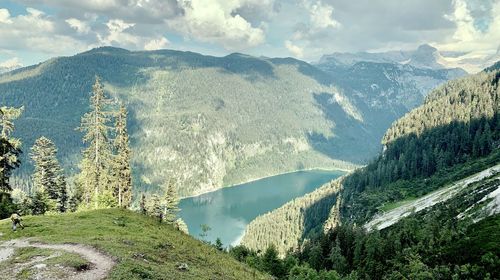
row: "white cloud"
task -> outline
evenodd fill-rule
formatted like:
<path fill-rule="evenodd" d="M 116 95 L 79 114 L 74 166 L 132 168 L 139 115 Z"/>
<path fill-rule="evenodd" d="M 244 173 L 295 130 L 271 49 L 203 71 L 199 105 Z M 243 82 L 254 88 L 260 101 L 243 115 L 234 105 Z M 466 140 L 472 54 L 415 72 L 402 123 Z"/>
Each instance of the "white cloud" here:
<path fill-rule="evenodd" d="M 91 30 L 90 26 L 85 22 L 75 18 L 69 18 L 71 19 L 66 19 L 65 21 L 71 28 L 75 29 L 78 33 L 83 34 L 88 34 Z"/>
<path fill-rule="evenodd" d="M 5 14 L 10 14 L 3 12 L 3 21 L 0 21 L 0 49 L 16 51 L 22 50 L 37 51 L 59 55 L 72 53 L 86 49 L 86 44 L 61 32 L 61 26 L 56 20 L 39 10 L 27 7 L 26 14 L 13 17 L 10 16 L 5 19 Z"/>
<path fill-rule="evenodd" d="M 10 14 L 8 10 L 6 9 L 0 9 L 0 23 L 9 24 L 13 23 L 12 22 L 12 20 L 10 18 Z"/>
<path fill-rule="evenodd" d="M 137 46 L 140 42 L 140 37 L 131 34 L 127 32 L 127 29 L 134 26 L 134 23 L 127 23 L 120 19 L 112 19 L 107 22 L 106 25 L 108 29 L 106 35 L 98 34 L 98 37 L 101 44 L 106 45 L 131 46 Z"/>
<path fill-rule="evenodd" d="M 295 57 L 300 58 L 302 58 L 304 54 L 304 49 L 298 46 L 293 44 L 291 41 L 287 40 L 286 42 L 285 40 L 285 46 L 290 53 Z"/>
<path fill-rule="evenodd" d="M 454 9 L 452 13 L 445 15 L 445 18 L 454 23 L 456 27 L 452 35 L 441 42 L 434 43 L 442 50 L 465 51 L 480 53 L 495 53 L 500 45 L 500 1 L 494 1 L 491 12 L 492 18 L 488 26 L 485 30 L 481 30 L 476 26 L 474 24 L 474 19 L 468 6 L 466 1 L 462 0 L 453 0 Z"/>
<path fill-rule="evenodd" d="M 235 0 L 230 1 L 220 0 L 181 0 L 179 3 L 184 12 L 183 16 L 168 21 L 170 27 L 188 36 L 201 41 L 221 44 L 227 49 L 240 49 L 257 46 L 265 41 L 264 29 L 258 27 L 254 27 L 244 18 L 241 15 L 232 13 L 247 2 L 243 0 L 239 1 Z"/>
<path fill-rule="evenodd" d="M 316 41 L 323 41 L 333 37 L 336 31 L 342 27 L 341 23 L 333 18 L 333 13 L 334 9 L 332 5 L 322 3 L 321 1 L 311 2 L 307 0 L 303 1 L 303 5 L 308 14 L 308 22 L 303 22 L 298 24 L 292 38 L 296 41 L 302 41 L 306 44 L 317 45 Z"/>
<path fill-rule="evenodd" d="M 314 61 L 324 54 L 339 51 L 355 52 L 367 50 L 412 48 L 422 43 L 430 43 L 442 50 L 480 50 L 486 54 L 496 50 L 500 41 L 500 0 L 405 0 L 403 5 L 400 0 L 373 1 L 369 0 L 151 0 L 17 0 L 18 3 L 44 10 L 56 10 L 55 14 L 29 8 L 25 14 L 12 16 L 8 9 L 0 9 L 0 51 L 29 51 L 53 55 L 73 54 L 95 46 L 109 45 L 133 49 L 155 49 L 168 47 L 195 50 L 219 55 L 231 51 L 240 51 L 260 55 L 281 55 L 289 51 L 293 56 Z M 170 43 L 167 39 L 173 33 L 184 38 L 184 42 L 176 40 Z"/>
<path fill-rule="evenodd" d="M 146 43 L 144 47 L 145 50 L 152 50 L 165 49 L 169 43 L 169 41 L 164 37 L 162 37 L 158 39 L 154 39 Z"/>
<path fill-rule="evenodd" d="M 143 48 L 153 40 L 160 38 L 167 32 L 177 33 L 187 39 L 200 42 L 206 42 L 231 50 L 241 50 L 258 46 L 265 42 L 266 23 L 277 9 L 274 4 L 276 0 L 90 0 L 86 1 L 78 0 L 18 0 L 26 4 L 43 4 L 49 7 L 56 7 L 59 11 L 57 17 L 70 27 L 77 32 L 69 35 L 76 38 L 88 40 L 94 38 L 95 42 L 86 42 L 90 45 L 101 44 L 107 44 L 131 48 Z M 97 15 L 97 19 L 91 26 L 86 23 L 82 16 L 87 14 Z M 133 26 L 122 28 L 119 23 L 133 23 Z M 165 42 L 160 42 L 165 47 Z"/>
<path fill-rule="evenodd" d="M 452 14 L 443 16 L 447 19 L 455 23 L 457 28 L 452 38 L 459 41 L 469 41 L 473 39 L 476 32 L 474 25 L 474 20 L 470 13 L 470 11 L 468 10 L 466 2 L 461 0 L 454 0 L 454 10 Z"/>
<path fill-rule="evenodd" d="M 18 57 L 14 57 L 14 58 L 9 59 L 3 62 L 0 62 L 0 68 L 15 68 L 22 67 L 23 65 Z"/>
<path fill-rule="evenodd" d="M 121 19 L 127 22 L 148 23 L 152 23 L 161 24 L 165 19 L 175 17 L 183 13 L 178 7 L 177 0 L 63 0 L 18 0 L 18 2 L 22 2 L 28 5 L 41 4 L 52 7 L 56 7 L 60 10 L 60 14 L 63 16 L 79 18 L 82 13 L 93 13 L 98 14 L 107 18 L 116 18 Z"/>
<path fill-rule="evenodd" d="M 321 3 L 322 2 L 318 1 L 309 7 L 311 24 L 314 28 L 318 29 L 331 28 L 337 28 L 341 26 L 339 22 L 332 18 L 334 8 L 330 5 Z"/>

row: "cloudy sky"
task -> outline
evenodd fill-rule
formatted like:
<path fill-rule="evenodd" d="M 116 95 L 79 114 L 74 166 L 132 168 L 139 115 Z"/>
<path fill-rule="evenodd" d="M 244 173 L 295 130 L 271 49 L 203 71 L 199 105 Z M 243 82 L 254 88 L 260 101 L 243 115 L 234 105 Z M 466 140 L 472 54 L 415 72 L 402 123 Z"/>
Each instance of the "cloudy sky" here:
<path fill-rule="evenodd" d="M 71 55 L 99 46 L 110 45 L 135 50 L 176 49 L 193 51 L 214 55 L 225 55 L 232 52 L 241 52 L 259 56 L 290 56 L 310 61 L 318 60 L 321 55 L 334 52 L 375 51 L 409 49 L 423 43 L 429 43 L 441 50 L 487 53 L 496 53 L 500 43 L 500 0 L 14 0 L 0 0 L 0 67 L 20 63 L 24 65 L 34 64 L 54 56 Z"/>

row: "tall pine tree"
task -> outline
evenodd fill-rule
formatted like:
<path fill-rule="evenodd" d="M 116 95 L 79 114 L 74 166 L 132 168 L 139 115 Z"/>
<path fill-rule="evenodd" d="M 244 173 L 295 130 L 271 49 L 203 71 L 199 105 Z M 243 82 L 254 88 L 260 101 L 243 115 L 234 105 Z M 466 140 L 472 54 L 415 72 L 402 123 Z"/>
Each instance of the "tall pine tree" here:
<path fill-rule="evenodd" d="M 83 142 L 88 145 L 86 149 L 83 153 L 83 158 L 81 164 L 81 173 L 79 178 L 84 190 L 84 200 L 89 208 L 93 206 L 95 208 L 110 206 L 105 204 L 109 204 L 110 200 L 108 196 L 113 193 L 110 187 L 110 180 L 112 164 L 112 149 L 109 139 L 109 133 L 111 129 L 109 125 L 112 112 L 108 110 L 113 101 L 106 97 L 103 86 L 100 81 L 100 78 L 96 76 L 95 82 L 92 88 L 92 95 L 90 99 L 90 111 L 82 117 L 81 122 L 80 131 L 84 132 Z"/>
<path fill-rule="evenodd" d="M 166 186 L 165 204 L 164 207 L 164 217 L 165 221 L 169 224 L 173 224 L 176 221 L 177 213 L 179 210 L 178 206 L 179 202 L 179 196 L 178 198 L 177 188 L 175 184 L 171 179 Z"/>
<path fill-rule="evenodd" d="M 13 170 L 18 167 L 20 163 L 19 156 L 21 152 L 21 142 L 19 139 L 11 137 L 14 127 L 13 120 L 17 119 L 21 114 L 23 110 L 23 107 L 19 108 L 7 107 L 0 107 L 0 191 L 8 192 L 12 190 L 11 186 L 9 184 L 9 179 Z"/>
<path fill-rule="evenodd" d="M 49 199 L 51 199 L 55 205 L 57 211 L 65 213 L 67 200 L 67 188 L 63 170 L 60 165 L 57 159 L 57 148 L 51 140 L 45 137 L 41 137 L 36 140 L 34 145 L 31 149 L 30 155 L 33 161 L 34 161 L 35 169 L 33 176 L 33 186 L 36 191 L 41 192 L 46 192 Z"/>
<path fill-rule="evenodd" d="M 122 104 L 116 117 L 115 128 L 116 137 L 114 141 L 114 147 L 116 154 L 114 158 L 113 178 L 114 190 L 114 195 L 117 199 L 119 207 L 129 207 L 132 199 L 132 186 L 131 163 L 130 165 L 131 157 L 131 150 L 129 144 L 129 137 L 127 129 L 127 110 Z"/>

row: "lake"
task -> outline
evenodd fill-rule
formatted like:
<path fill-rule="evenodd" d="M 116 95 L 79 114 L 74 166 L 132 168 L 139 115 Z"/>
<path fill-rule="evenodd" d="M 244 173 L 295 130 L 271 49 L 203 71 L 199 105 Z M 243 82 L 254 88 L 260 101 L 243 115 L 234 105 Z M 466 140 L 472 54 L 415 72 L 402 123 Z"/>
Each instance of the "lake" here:
<path fill-rule="evenodd" d="M 329 181 L 343 175 L 343 171 L 310 170 L 312 171 L 299 171 L 265 178 L 235 186 L 221 189 L 213 192 L 190 198 L 182 199 L 179 206 L 181 210 L 179 216 L 185 221 L 192 236 L 199 238 L 202 231 L 200 225 L 205 224 L 211 228 L 204 239 L 213 242 L 218 236 L 225 246 L 238 244 L 244 232 L 246 225 L 258 216 L 281 206 L 285 203 L 312 191 Z"/>

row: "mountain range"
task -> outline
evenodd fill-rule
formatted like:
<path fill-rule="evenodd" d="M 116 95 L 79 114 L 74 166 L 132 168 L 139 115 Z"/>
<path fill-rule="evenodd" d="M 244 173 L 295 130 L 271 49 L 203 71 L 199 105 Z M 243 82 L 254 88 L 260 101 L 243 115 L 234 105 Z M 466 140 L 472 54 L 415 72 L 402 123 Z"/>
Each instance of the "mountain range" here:
<path fill-rule="evenodd" d="M 479 56 L 468 52 L 440 51 L 436 48 L 428 44 L 422 44 L 416 50 L 398 51 L 374 52 L 342 53 L 339 52 L 322 56 L 317 64 L 327 64 L 341 66 L 351 66 L 359 62 L 397 63 L 397 64 L 414 66 L 419 68 L 434 69 L 441 69 L 460 68 L 465 70 L 470 73 L 476 73 L 499 60 L 500 60 L 500 46 L 495 54 Z"/>
<path fill-rule="evenodd" d="M 17 123 L 16 133 L 24 142 L 24 150 L 28 151 L 35 139 L 43 135 L 52 139 L 59 148 L 59 153 L 68 174 L 75 174 L 82 146 L 81 135 L 77 130 L 82 114 L 88 110 L 89 93 L 96 75 L 101 76 L 110 97 L 125 104 L 130 113 L 129 128 L 133 153 L 136 191 L 144 190 L 154 192 L 163 181 L 173 178 L 179 183 L 181 196 L 194 195 L 254 179 L 294 170 L 313 168 L 348 169 L 364 163 L 381 149 L 380 139 L 392 122 L 422 102 L 428 90 L 448 80 L 466 74 L 462 69 L 433 69 L 387 62 L 362 61 L 351 65 L 336 65 L 324 60 L 316 65 L 291 58 L 259 58 L 236 53 L 223 57 L 207 56 L 195 53 L 169 50 L 149 51 L 132 51 L 109 47 L 102 47 L 68 57 L 58 57 L 39 64 L 0 74 L 0 101 L 7 106 L 25 106 L 25 111 Z M 18 177 L 28 178 L 31 167 L 26 151 Z"/>
<path fill-rule="evenodd" d="M 434 89 L 425 99 L 422 105 L 412 110 L 393 123 L 382 139 L 384 150 L 366 166 L 344 176 L 253 220 L 247 227 L 242 243 L 255 250 L 265 248 L 272 244 L 277 247 L 281 254 L 300 245 L 303 241 L 324 231 L 328 231 L 342 224 L 363 225 L 368 229 L 374 228 L 383 229 L 416 212 L 432 213 L 433 208 L 449 208 L 459 220 L 469 217 L 476 222 L 486 217 L 500 213 L 499 201 L 500 123 L 500 100 L 499 93 L 500 63 L 496 64 L 479 73 L 450 81 Z"/>

